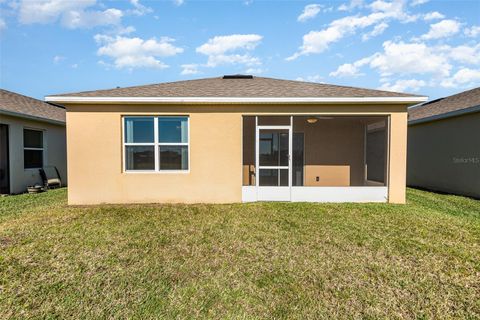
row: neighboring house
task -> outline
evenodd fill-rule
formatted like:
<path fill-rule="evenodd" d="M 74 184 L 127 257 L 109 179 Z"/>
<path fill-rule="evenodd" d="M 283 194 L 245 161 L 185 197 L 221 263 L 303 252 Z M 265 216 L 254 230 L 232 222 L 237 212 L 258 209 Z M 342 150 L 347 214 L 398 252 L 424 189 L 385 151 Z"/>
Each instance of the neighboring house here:
<path fill-rule="evenodd" d="M 480 87 L 444 98 L 431 101 L 409 109 L 408 163 L 408 185 L 438 191 L 480 198 Z"/>
<path fill-rule="evenodd" d="M 5 90 L 0 89 L 0 193 L 4 194 L 25 192 L 28 185 L 43 184 L 39 172 L 39 167 L 54 166 L 59 170 L 63 185 L 67 183 L 66 165 L 65 109 L 36 99 Z"/>
<path fill-rule="evenodd" d="M 70 204 L 173 202 L 192 203 L 224 203 L 268 200 L 287 201 L 384 202 L 405 203 L 406 182 L 407 107 L 425 101 L 427 97 L 358 88 L 239 75 L 48 96 L 46 101 L 64 105 L 67 110 L 68 167 L 69 183 L 68 200 Z"/>

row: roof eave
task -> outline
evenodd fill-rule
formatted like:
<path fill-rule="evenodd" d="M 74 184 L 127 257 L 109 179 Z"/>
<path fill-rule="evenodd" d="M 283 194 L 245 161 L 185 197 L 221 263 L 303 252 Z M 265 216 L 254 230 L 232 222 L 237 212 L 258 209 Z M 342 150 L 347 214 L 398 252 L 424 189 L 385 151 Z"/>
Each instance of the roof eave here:
<path fill-rule="evenodd" d="M 397 104 L 416 104 L 427 101 L 428 97 L 424 96 L 378 97 L 95 97 L 73 96 L 47 96 L 44 101 L 63 104 L 68 103 L 93 104 L 109 104 L 113 103 L 126 104 L 138 103 L 145 104 L 200 104 L 204 103 L 227 104 L 276 104 L 280 103 L 287 104 L 330 104 L 361 103 L 378 104 L 382 103 Z"/>
<path fill-rule="evenodd" d="M 472 113 L 480 112 L 480 105 L 478 105 L 467 108 L 453 111 L 441 114 L 431 116 L 423 118 L 413 120 L 409 120 L 408 124 L 409 126 L 428 122 L 445 119 L 458 116 L 467 114 Z"/>
<path fill-rule="evenodd" d="M 42 122 L 54 124 L 64 126 L 65 126 L 67 122 L 58 120 L 52 119 L 36 116 L 26 114 L 7 110 L 3 109 L 0 109 L 0 114 L 4 114 L 4 115 L 16 117 L 25 119 L 29 120 L 33 120 Z"/>

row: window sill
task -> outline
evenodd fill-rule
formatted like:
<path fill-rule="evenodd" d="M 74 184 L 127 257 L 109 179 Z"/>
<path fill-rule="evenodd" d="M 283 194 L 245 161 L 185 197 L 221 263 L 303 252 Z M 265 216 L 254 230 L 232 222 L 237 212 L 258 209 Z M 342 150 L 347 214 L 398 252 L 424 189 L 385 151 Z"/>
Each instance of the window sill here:
<path fill-rule="evenodd" d="M 127 170 L 129 171 L 124 171 L 121 173 L 128 174 L 189 174 L 190 172 L 190 170 L 173 170 L 155 171 L 150 171 L 132 170 Z"/>

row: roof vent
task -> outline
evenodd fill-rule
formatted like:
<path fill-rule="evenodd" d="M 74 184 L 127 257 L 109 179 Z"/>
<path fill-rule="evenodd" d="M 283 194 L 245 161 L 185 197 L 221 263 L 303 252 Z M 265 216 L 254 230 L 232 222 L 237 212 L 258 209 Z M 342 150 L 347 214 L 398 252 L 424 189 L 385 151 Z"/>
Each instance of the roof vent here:
<path fill-rule="evenodd" d="M 225 75 L 224 74 L 223 79 L 253 79 L 253 75 L 248 75 L 236 74 L 234 75 Z"/>

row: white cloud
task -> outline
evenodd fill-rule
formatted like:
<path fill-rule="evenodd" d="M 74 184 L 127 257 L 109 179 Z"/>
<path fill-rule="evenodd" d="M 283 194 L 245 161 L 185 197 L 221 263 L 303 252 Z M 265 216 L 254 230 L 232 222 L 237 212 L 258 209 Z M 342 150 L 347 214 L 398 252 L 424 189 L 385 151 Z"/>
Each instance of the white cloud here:
<path fill-rule="evenodd" d="M 461 45 L 456 47 L 446 46 L 442 46 L 438 47 L 438 51 L 443 54 L 454 60 L 464 64 L 474 64 L 472 65 L 480 64 L 480 44 L 472 46 L 465 45 Z"/>
<path fill-rule="evenodd" d="M 410 4 L 412 6 L 416 6 L 427 3 L 430 0 L 412 0 Z"/>
<path fill-rule="evenodd" d="M 114 31 L 113 33 L 117 35 L 126 35 L 132 33 L 136 31 L 136 28 L 132 26 L 122 27 L 124 26 L 118 26 L 117 28 L 112 31 Z"/>
<path fill-rule="evenodd" d="M 371 69 L 377 71 L 381 77 L 382 89 L 397 91 L 409 90 L 414 91 L 423 86 L 436 86 L 451 87 L 479 85 L 480 81 L 478 77 L 480 69 L 469 68 L 464 65 L 480 66 L 480 44 L 469 45 L 467 44 L 456 46 L 443 45 L 429 46 L 425 43 L 417 42 L 410 43 L 387 41 L 383 43 L 383 51 L 377 52 L 372 55 L 351 63 L 342 64 L 334 71 L 328 74 L 333 77 L 356 77 L 362 75 L 361 68 L 367 66 Z M 415 79 L 405 80 L 405 76 L 423 76 L 423 79 Z M 459 69 L 458 62 L 463 65 Z M 394 80 L 401 77 L 402 79 L 396 81 Z M 424 81 L 423 84 L 417 81 Z"/>
<path fill-rule="evenodd" d="M 363 0 L 352 0 L 347 4 L 343 4 L 338 7 L 338 10 L 341 11 L 350 11 L 356 8 L 362 7 L 363 5 Z"/>
<path fill-rule="evenodd" d="M 324 79 L 323 78 L 322 76 L 318 75 L 313 75 L 309 76 L 305 77 L 307 78 L 302 77 L 298 77 L 294 80 L 299 81 L 308 82 L 325 83 L 321 81 Z"/>
<path fill-rule="evenodd" d="M 198 67 L 200 66 L 197 64 L 183 64 L 181 65 L 182 69 L 181 75 L 191 75 L 198 74 L 199 72 Z"/>
<path fill-rule="evenodd" d="M 55 57 L 54 55 L 53 61 L 55 64 L 60 63 L 60 62 L 65 60 L 66 58 L 64 56 L 56 55 Z"/>
<path fill-rule="evenodd" d="M 66 0 L 22 0 L 19 5 L 19 19 L 22 24 L 27 24 L 42 23 L 40 24 L 54 23 L 60 19 L 62 24 L 69 28 L 88 28 L 105 25 L 116 25 L 120 24 L 123 14 L 122 10 L 111 8 L 104 10 L 86 10 L 96 4 L 96 0 L 80 0 L 76 1 Z"/>
<path fill-rule="evenodd" d="M 393 83 L 385 82 L 377 89 L 382 90 L 397 92 L 401 92 L 410 91 L 415 92 L 419 90 L 421 88 L 427 85 L 427 84 L 424 80 L 411 79 L 407 80 L 401 79 Z"/>
<path fill-rule="evenodd" d="M 461 86 L 468 86 L 466 87 L 478 86 L 480 83 L 480 69 L 475 69 L 463 68 L 458 71 L 450 78 L 443 80 L 440 84 L 441 86 L 449 88 L 453 88 Z"/>
<path fill-rule="evenodd" d="M 464 29 L 464 34 L 469 37 L 476 37 L 480 35 L 480 26 L 472 26 L 472 27 Z"/>
<path fill-rule="evenodd" d="M 353 34 L 359 29 L 363 29 L 371 26 L 375 26 L 381 24 L 390 19 L 395 19 L 404 22 L 409 22 L 413 21 L 417 18 L 408 14 L 404 11 L 404 5 L 402 1 L 388 2 L 377 0 L 369 6 L 373 12 L 368 15 L 362 16 L 357 15 L 353 16 L 349 16 L 332 21 L 327 28 L 319 31 L 311 31 L 303 36 L 303 44 L 296 53 L 285 60 L 293 60 L 303 55 L 307 55 L 311 54 L 320 53 L 328 49 L 331 44 L 336 42 L 348 35 Z M 383 25 L 377 28 L 377 32 L 383 31 L 387 26 Z"/>
<path fill-rule="evenodd" d="M 20 22 L 24 24 L 41 23 L 49 23 L 55 21 L 64 14 L 70 11 L 84 10 L 88 7 L 95 5 L 96 0 L 75 1 L 55 0 L 22 0 L 19 6 L 19 16 Z"/>
<path fill-rule="evenodd" d="M 338 67 L 336 71 L 330 73 L 329 76 L 336 77 L 355 77 L 360 75 L 358 67 L 357 68 L 354 64 L 350 64 L 346 63 L 348 64 L 343 64 Z"/>
<path fill-rule="evenodd" d="M 129 13 L 134 14 L 132 15 L 142 16 L 148 13 L 154 12 L 152 11 L 154 10 L 150 8 L 143 5 L 138 1 L 140 0 L 130 0 L 130 2 L 134 8 L 135 9 L 129 10 Z"/>
<path fill-rule="evenodd" d="M 448 76 L 452 67 L 445 56 L 438 54 L 436 49 L 429 47 L 423 43 L 410 43 L 386 41 L 383 45 L 384 52 L 374 54 L 371 58 L 370 67 L 379 71 L 383 77 L 392 74 L 430 74 L 438 76 Z"/>
<path fill-rule="evenodd" d="M 204 66 L 211 67 L 215 67 L 219 65 L 232 64 L 243 64 L 249 66 L 256 65 L 260 65 L 260 60 L 256 57 L 254 57 L 249 54 L 229 54 L 227 55 L 223 54 L 218 55 L 210 55 L 208 58 L 208 63 Z"/>
<path fill-rule="evenodd" d="M 184 4 L 184 0 L 173 0 L 173 2 L 176 6 L 180 6 Z"/>
<path fill-rule="evenodd" d="M 158 40 L 154 38 L 146 40 L 137 37 L 131 38 L 119 36 L 113 37 L 105 35 L 97 35 L 93 38 L 101 46 L 96 53 L 100 56 L 106 56 L 112 58 L 115 68 L 137 68 L 141 67 L 156 68 L 163 69 L 169 67 L 157 58 L 172 56 L 183 52 L 183 49 L 173 45 L 174 40 L 167 37 L 163 37 Z"/>
<path fill-rule="evenodd" d="M 0 18 L 0 31 L 4 30 L 7 28 L 6 21 L 5 23 L 4 19 Z"/>
<path fill-rule="evenodd" d="M 208 40 L 207 42 L 196 49 L 197 52 L 207 55 L 223 54 L 227 52 L 232 51 L 239 49 L 251 50 L 255 48 L 260 42 L 262 40 L 262 36 L 255 34 L 232 34 L 234 35 L 220 36 L 216 36 Z"/>
<path fill-rule="evenodd" d="M 104 11 L 69 11 L 65 13 L 62 17 L 62 23 L 65 27 L 73 29 L 80 28 L 91 28 L 96 26 L 109 25 L 118 25 L 120 24 L 123 13 L 121 10 L 111 8 Z"/>
<path fill-rule="evenodd" d="M 319 4 L 310 4 L 305 6 L 303 11 L 301 15 L 298 16 L 297 20 L 300 22 L 304 22 L 310 19 L 312 19 L 316 17 L 321 10 L 322 6 Z"/>
<path fill-rule="evenodd" d="M 404 1 L 400 0 L 391 1 L 389 2 L 381 0 L 377 0 L 369 5 L 370 9 L 374 12 L 379 12 L 384 14 L 386 16 L 383 18 L 390 18 L 395 19 L 403 23 L 414 22 L 419 18 L 419 15 L 410 15 L 406 10 Z"/>
<path fill-rule="evenodd" d="M 336 71 L 330 73 L 329 76 L 336 77 L 357 77 L 363 75 L 363 74 L 359 72 L 359 68 L 369 63 L 371 59 L 370 57 L 366 57 L 368 58 L 364 58 L 357 61 L 352 64 L 347 63 L 339 66 Z"/>
<path fill-rule="evenodd" d="M 245 70 L 245 73 L 248 74 L 260 74 L 264 72 L 264 70 L 260 68 L 249 68 Z"/>
<path fill-rule="evenodd" d="M 436 11 L 432 12 L 430 12 L 423 15 L 423 19 L 426 21 L 441 19 L 445 18 L 446 17 L 442 14 Z"/>
<path fill-rule="evenodd" d="M 431 24 L 428 32 L 420 37 L 421 39 L 428 40 L 449 37 L 459 32 L 461 24 L 454 20 L 446 19 L 434 24 Z"/>
<path fill-rule="evenodd" d="M 371 38 L 382 34 L 389 26 L 387 23 L 383 22 L 374 27 L 372 31 L 368 33 L 362 35 L 362 41 L 366 41 Z"/>
<path fill-rule="evenodd" d="M 203 54 L 208 56 L 208 61 L 206 66 L 213 67 L 223 64 L 236 64 L 255 65 L 260 64 L 260 60 L 257 58 L 252 56 L 247 52 L 253 50 L 261 41 L 263 37 L 256 34 L 232 34 L 234 35 L 220 36 L 216 36 L 208 40 L 207 42 L 196 48 L 196 52 Z M 242 51 L 244 53 L 238 53 L 238 51 Z"/>

